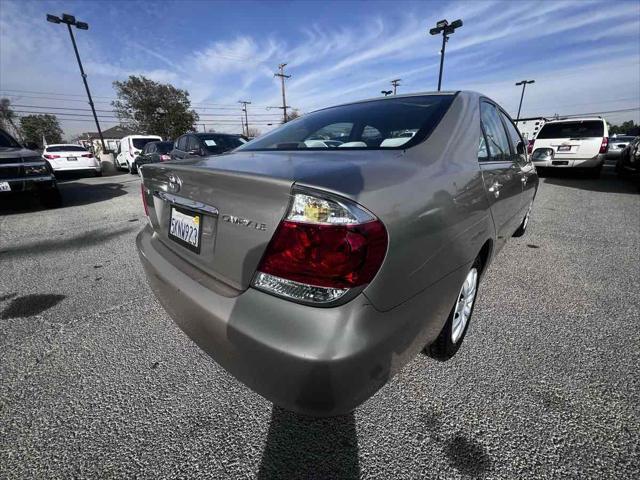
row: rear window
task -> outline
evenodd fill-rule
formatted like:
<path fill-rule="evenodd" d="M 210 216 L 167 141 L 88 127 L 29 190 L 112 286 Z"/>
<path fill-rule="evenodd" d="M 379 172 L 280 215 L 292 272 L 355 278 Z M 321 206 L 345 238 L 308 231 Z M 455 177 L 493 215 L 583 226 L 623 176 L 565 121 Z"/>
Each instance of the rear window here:
<path fill-rule="evenodd" d="M 336 151 L 345 148 L 368 149 L 382 149 L 405 148 L 412 146 L 424 140 L 440 121 L 453 100 L 454 95 L 427 95 L 423 96 L 390 98 L 334 107 L 307 114 L 238 148 L 245 151 L 262 150 L 295 150 L 304 149 L 321 150 L 326 149 Z"/>
<path fill-rule="evenodd" d="M 48 153 L 49 152 L 85 152 L 89 151 L 86 148 L 79 145 L 61 145 L 59 146 L 49 146 L 45 147 Z"/>
<path fill-rule="evenodd" d="M 552 123 L 548 123 L 543 126 L 536 139 L 574 138 L 604 137 L 604 127 L 602 121 L 592 120 L 594 121 L 576 121 Z"/>
<path fill-rule="evenodd" d="M 173 149 L 173 145 L 174 146 L 172 142 L 160 142 L 156 144 L 156 151 L 159 153 L 164 154 L 169 152 Z"/>
<path fill-rule="evenodd" d="M 209 153 L 222 153 L 236 148 L 244 144 L 246 142 L 239 137 L 230 135 L 199 135 L 200 139 Z"/>
<path fill-rule="evenodd" d="M 136 138 L 132 139 L 133 146 L 137 149 L 143 149 L 146 144 L 150 142 L 158 141 L 158 139 L 156 138 Z"/>

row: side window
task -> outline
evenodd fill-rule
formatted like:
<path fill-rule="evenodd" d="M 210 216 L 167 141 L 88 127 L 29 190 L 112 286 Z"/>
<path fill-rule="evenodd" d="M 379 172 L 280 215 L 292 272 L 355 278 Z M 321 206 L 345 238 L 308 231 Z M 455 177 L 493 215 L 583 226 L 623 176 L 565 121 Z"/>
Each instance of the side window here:
<path fill-rule="evenodd" d="M 488 150 L 486 145 L 486 141 L 484 133 L 481 130 L 480 141 L 479 139 L 478 157 L 478 161 L 482 162 L 490 160 L 489 159 L 489 155 Z"/>
<path fill-rule="evenodd" d="M 182 135 L 184 136 L 179 137 L 175 144 L 175 147 L 177 150 L 184 151 L 186 150 L 186 136 Z"/>
<path fill-rule="evenodd" d="M 508 138 L 498 112 L 493 105 L 483 101 L 481 104 L 481 122 L 486 136 L 486 140 L 488 144 L 489 153 L 492 161 L 511 161 L 511 152 Z"/>
<path fill-rule="evenodd" d="M 187 140 L 186 151 L 190 152 L 199 149 L 200 147 L 199 143 L 197 138 L 191 135 L 187 137 Z"/>
<path fill-rule="evenodd" d="M 511 139 L 513 158 L 517 161 L 523 164 L 527 163 L 527 158 L 525 153 L 525 144 L 521 134 L 513 124 L 510 118 L 502 112 L 500 112 L 503 121 L 510 139 Z M 522 154 L 517 154 L 517 147 L 519 143 L 522 143 Z"/>

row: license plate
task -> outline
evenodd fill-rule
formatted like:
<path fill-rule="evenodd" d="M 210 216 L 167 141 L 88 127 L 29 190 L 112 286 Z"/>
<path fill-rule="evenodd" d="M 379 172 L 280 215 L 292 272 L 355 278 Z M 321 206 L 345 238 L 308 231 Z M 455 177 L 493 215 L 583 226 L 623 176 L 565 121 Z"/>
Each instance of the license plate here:
<path fill-rule="evenodd" d="M 67 161 L 77 161 L 77 158 L 75 157 L 67 157 Z"/>
<path fill-rule="evenodd" d="M 171 209 L 169 223 L 169 231 L 168 235 L 172 240 L 197 253 L 201 252 L 200 251 L 202 217 L 200 214 L 186 210 L 177 208 L 172 206 Z"/>
<path fill-rule="evenodd" d="M 3 181 L 4 182 L 0 182 L 0 191 L 11 191 L 11 188 L 9 182 Z"/>
<path fill-rule="evenodd" d="M 558 146 L 557 151 L 561 152 L 564 151 L 569 151 L 571 150 L 571 146 L 569 145 L 560 145 L 562 146 Z"/>

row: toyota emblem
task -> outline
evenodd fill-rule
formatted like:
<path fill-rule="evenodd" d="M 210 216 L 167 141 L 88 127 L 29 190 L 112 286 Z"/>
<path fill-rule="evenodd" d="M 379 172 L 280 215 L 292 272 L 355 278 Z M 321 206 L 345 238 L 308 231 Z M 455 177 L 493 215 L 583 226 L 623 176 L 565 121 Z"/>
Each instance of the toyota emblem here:
<path fill-rule="evenodd" d="M 172 173 L 168 175 L 168 190 L 173 193 L 177 193 L 180 189 L 182 184 L 182 180 L 176 175 Z"/>

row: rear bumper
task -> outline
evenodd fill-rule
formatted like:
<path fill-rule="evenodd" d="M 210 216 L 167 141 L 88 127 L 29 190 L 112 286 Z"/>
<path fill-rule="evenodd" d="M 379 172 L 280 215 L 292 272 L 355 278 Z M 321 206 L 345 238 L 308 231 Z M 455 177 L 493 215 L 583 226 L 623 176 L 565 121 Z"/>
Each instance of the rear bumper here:
<path fill-rule="evenodd" d="M 598 154 L 597 156 L 590 158 L 564 158 L 548 157 L 543 160 L 532 160 L 535 166 L 539 168 L 597 168 L 603 165 L 607 154 Z"/>
<path fill-rule="evenodd" d="M 387 312 L 378 312 L 362 293 L 345 305 L 329 308 L 310 307 L 283 300 L 251 288 L 234 296 L 225 296 L 204 285 L 203 273 L 187 265 L 176 264 L 177 259 L 158 239 L 149 225 L 137 237 L 137 248 L 151 287 L 162 305 L 181 329 L 218 363 L 238 379 L 269 400 L 285 408 L 304 414 L 318 416 L 340 415 L 351 411 L 375 393 L 396 372 L 438 334 L 454 300 L 445 293 L 452 289 L 455 295 L 460 275 L 450 275 L 415 299 Z"/>
<path fill-rule="evenodd" d="M 0 182 L 8 182 L 11 188 L 10 192 L 0 192 L 1 193 L 6 193 L 30 191 L 43 190 L 54 188 L 56 188 L 56 181 L 53 175 L 40 175 L 38 176 L 25 176 L 17 178 L 0 178 Z"/>

